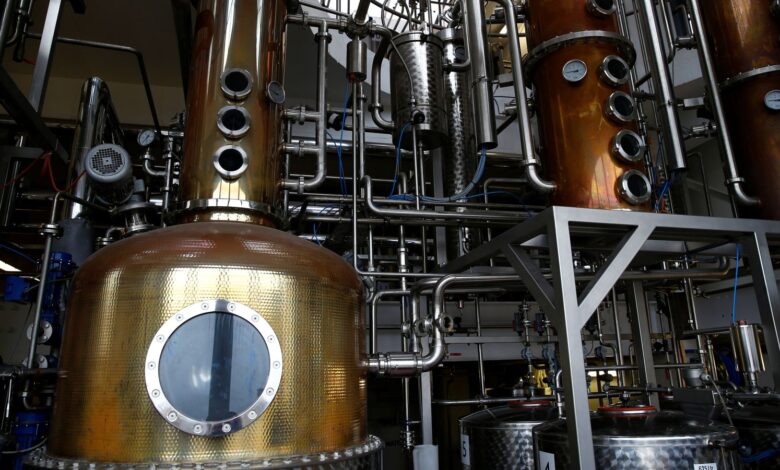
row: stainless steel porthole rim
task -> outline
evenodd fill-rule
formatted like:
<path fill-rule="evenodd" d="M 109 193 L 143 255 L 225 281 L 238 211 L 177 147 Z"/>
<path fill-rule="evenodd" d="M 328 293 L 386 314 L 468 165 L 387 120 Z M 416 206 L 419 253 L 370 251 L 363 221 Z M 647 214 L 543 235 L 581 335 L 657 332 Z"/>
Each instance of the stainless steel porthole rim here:
<path fill-rule="evenodd" d="M 631 96 L 624 92 L 620 91 L 614 91 L 609 97 L 606 104 L 606 115 L 618 123 L 625 123 L 632 122 L 636 116 L 636 102 Z M 617 104 L 618 100 L 628 100 L 631 105 L 631 112 L 627 114 L 619 110 Z"/>
<path fill-rule="evenodd" d="M 613 137 L 611 145 L 611 152 L 613 157 L 624 162 L 631 163 L 635 163 L 641 161 L 646 149 L 646 145 L 643 138 L 635 132 L 627 129 L 624 129 L 620 131 Z M 634 153 L 629 153 L 622 141 L 627 137 L 635 139 L 637 147 L 637 151 Z"/>
<path fill-rule="evenodd" d="M 270 324 L 257 312 L 249 307 L 240 303 L 222 299 L 211 299 L 195 303 L 177 312 L 165 322 L 155 334 L 148 349 L 144 366 L 144 373 L 148 396 L 158 413 L 171 425 L 180 430 L 189 434 L 214 437 L 227 435 L 245 428 L 255 422 L 271 404 L 277 394 L 283 371 L 282 351 L 279 340 Z M 219 421 L 204 421 L 193 419 L 180 412 L 169 402 L 162 389 L 159 371 L 160 358 L 167 341 L 179 327 L 188 321 L 201 315 L 213 313 L 224 313 L 238 316 L 254 327 L 265 341 L 269 355 L 269 374 L 262 394 L 251 406 L 234 417 Z"/>
<path fill-rule="evenodd" d="M 248 166 L 248 156 L 246 152 L 242 147 L 234 145 L 226 145 L 219 148 L 215 153 L 213 159 L 214 166 L 219 174 L 225 179 L 230 180 L 234 180 L 240 177 L 246 170 Z M 242 164 L 235 170 L 230 170 L 224 167 L 220 161 L 220 159 L 225 151 L 236 151 L 242 160 Z"/>
<path fill-rule="evenodd" d="M 621 175 L 617 183 L 618 188 L 618 192 L 623 199 L 630 204 L 635 205 L 640 205 L 649 201 L 652 193 L 652 186 L 650 181 L 645 174 L 632 168 Z M 635 178 L 641 178 L 645 192 L 641 195 L 635 193 L 631 188 L 631 184 L 630 180 Z"/>

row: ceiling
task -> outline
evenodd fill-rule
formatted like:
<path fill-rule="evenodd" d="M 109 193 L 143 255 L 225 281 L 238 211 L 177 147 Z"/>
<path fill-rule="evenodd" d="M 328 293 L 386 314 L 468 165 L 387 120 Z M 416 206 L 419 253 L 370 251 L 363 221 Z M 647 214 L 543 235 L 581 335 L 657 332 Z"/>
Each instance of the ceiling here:
<path fill-rule="evenodd" d="M 151 83 L 158 86 L 181 87 L 181 77 L 176 36 L 171 2 L 164 0 L 86 0 L 87 10 L 84 15 L 75 14 L 68 4 L 64 6 L 60 25 L 59 36 L 120 44 L 134 47 L 143 53 Z M 132 55 L 116 52 L 59 44 L 57 49 L 50 76 L 81 79 L 97 75 L 109 82 L 138 83 L 140 79 L 137 63 Z M 31 33 L 40 33 L 44 23 L 48 2 L 43 0 L 37 0 L 33 12 L 33 24 L 30 28 Z M 32 64 L 12 62 L 9 51 L 5 54 L 4 65 L 12 74 L 25 75 L 32 73 Z M 35 60 L 37 41 L 28 40 L 26 58 L 31 61 Z"/>

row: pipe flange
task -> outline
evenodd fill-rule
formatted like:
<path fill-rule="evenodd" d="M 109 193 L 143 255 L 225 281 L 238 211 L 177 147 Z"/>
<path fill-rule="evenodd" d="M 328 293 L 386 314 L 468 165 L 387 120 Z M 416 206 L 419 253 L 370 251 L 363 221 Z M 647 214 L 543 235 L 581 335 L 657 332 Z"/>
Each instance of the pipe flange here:
<path fill-rule="evenodd" d="M 605 18 L 613 15 L 616 11 L 617 6 L 615 0 L 586 0 L 586 10 L 592 15 L 601 18 Z"/>
<path fill-rule="evenodd" d="M 609 96 L 605 106 L 605 112 L 608 117 L 618 124 L 624 124 L 634 121 L 636 117 L 636 104 L 634 99 L 627 93 L 620 91 L 615 91 Z"/>
<path fill-rule="evenodd" d="M 63 230 L 58 224 L 54 223 L 47 223 L 41 225 L 39 229 L 39 233 L 44 236 L 56 238 L 60 238 L 62 234 Z"/>
<path fill-rule="evenodd" d="M 647 203 L 650 199 L 652 192 L 652 186 L 650 181 L 645 174 L 635 169 L 630 169 L 620 176 L 617 182 L 617 192 L 627 203 L 634 205 L 639 205 Z"/>
<path fill-rule="evenodd" d="M 603 60 L 599 67 L 599 75 L 602 80 L 609 85 L 615 87 L 621 86 L 626 84 L 630 77 L 630 65 L 622 58 L 615 55 L 608 55 Z"/>
<path fill-rule="evenodd" d="M 611 44 L 615 46 L 623 58 L 630 66 L 634 65 L 636 58 L 636 52 L 632 43 L 620 34 L 610 31 L 592 30 L 567 33 L 543 42 L 530 51 L 524 61 L 524 69 L 528 77 L 531 78 L 538 63 L 552 53 L 562 48 L 575 43 L 591 43 L 598 42 Z"/>
<path fill-rule="evenodd" d="M 724 91 L 742 82 L 764 75 L 772 73 L 780 73 L 780 64 L 776 64 L 758 68 L 747 71 L 728 78 L 719 84 L 720 91 Z"/>
<path fill-rule="evenodd" d="M 617 133 L 611 142 L 610 150 L 613 157 L 625 163 L 636 163 L 642 160 L 646 149 L 646 145 L 644 139 L 638 134 L 632 130 L 624 129 Z"/>
<path fill-rule="evenodd" d="M 236 106 L 230 105 L 220 109 L 217 114 L 217 126 L 220 131 L 226 138 L 234 140 L 244 137 L 249 131 L 251 124 L 251 118 L 247 109 L 241 106 Z"/>
<path fill-rule="evenodd" d="M 220 78 L 220 84 L 223 94 L 229 99 L 236 101 L 243 100 L 248 97 L 252 90 L 253 86 L 253 79 L 252 75 L 248 70 L 239 68 L 231 68 L 224 71 Z"/>

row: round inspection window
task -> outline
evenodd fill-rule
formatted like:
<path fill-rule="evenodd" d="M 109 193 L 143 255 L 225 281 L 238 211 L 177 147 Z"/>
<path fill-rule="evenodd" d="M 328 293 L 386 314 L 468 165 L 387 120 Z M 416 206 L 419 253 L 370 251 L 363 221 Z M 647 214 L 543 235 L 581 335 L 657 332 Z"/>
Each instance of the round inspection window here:
<path fill-rule="evenodd" d="M 218 173 L 225 179 L 232 180 L 239 178 L 246 170 L 248 165 L 248 158 L 246 152 L 239 146 L 228 145 L 220 148 L 214 153 L 214 165 Z"/>
<path fill-rule="evenodd" d="M 248 112 L 245 108 L 238 106 L 225 106 L 218 113 L 218 119 L 217 124 L 220 131 L 225 137 L 232 139 L 237 139 L 243 137 L 250 130 L 250 116 Z"/>
<path fill-rule="evenodd" d="M 588 12 L 595 16 L 602 17 L 606 17 L 611 15 L 615 13 L 616 9 L 616 5 L 615 0 L 586 0 L 586 7 Z"/>
<path fill-rule="evenodd" d="M 220 81 L 222 90 L 226 97 L 235 100 L 242 100 L 250 94 L 252 89 L 252 77 L 248 70 L 235 68 L 226 70 L 222 75 Z"/>
<path fill-rule="evenodd" d="M 627 202 L 634 205 L 642 204 L 650 200 L 651 192 L 651 184 L 646 175 L 639 171 L 635 170 L 629 170 L 622 175 L 618 181 L 618 192 L 623 198 Z"/>
<path fill-rule="evenodd" d="M 198 303 L 179 311 L 161 327 L 152 341 L 147 355 L 145 376 L 148 393 L 157 411 L 174 427 L 191 434 L 210 436 L 226 435 L 244 428 L 257 420 L 274 399 L 281 379 L 282 367 L 281 351 L 275 334 L 270 326 L 257 312 L 241 304 L 224 300 L 212 300 Z"/>
<path fill-rule="evenodd" d="M 634 163 L 641 160 L 646 149 L 644 141 L 638 134 L 630 130 L 623 129 L 612 139 L 611 152 L 614 158 L 630 163 Z"/>
<path fill-rule="evenodd" d="M 614 55 L 605 57 L 599 69 L 601 79 L 606 83 L 612 86 L 620 86 L 626 84 L 628 81 L 630 68 L 627 62 L 623 59 Z"/>
<path fill-rule="evenodd" d="M 606 106 L 606 114 L 614 121 L 620 123 L 632 122 L 635 118 L 636 107 L 635 102 L 631 96 L 623 92 L 615 91 L 609 97 Z"/>

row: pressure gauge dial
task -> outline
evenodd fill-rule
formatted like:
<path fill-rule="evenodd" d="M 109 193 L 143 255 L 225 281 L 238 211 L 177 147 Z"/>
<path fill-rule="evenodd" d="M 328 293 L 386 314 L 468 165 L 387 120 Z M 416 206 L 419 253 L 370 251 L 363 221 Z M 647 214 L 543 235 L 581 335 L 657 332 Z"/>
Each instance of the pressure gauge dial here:
<path fill-rule="evenodd" d="M 284 104 L 286 98 L 286 94 L 284 88 L 278 81 L 272 81 L 268 83 L 266 90 L 266 94 L 270 101 L 278 105 Z"/>
<path fill-rule="evenodd" d="M 588 71 L 587 66 L 583 61 L 578 59 L 574 59 L 569 61 L 564 64 L 562 72 L 565 80 L 571 83 L 578 83 L 582 81 L 585 77 Z"/>
<path fill-rule="evenodd" d="M 764 100 L 765 106 L 772 111 L 780 111 L 780 90 L 771 90 L 765 95 Z"/>
<path fill-rule="evenodd" d="M 138 144 L 142 147 L 147 147 L 151 145 L 155 139 L 155 132 L 150 129 L 141 131 L 138 135 L 137 140 Z"/>

